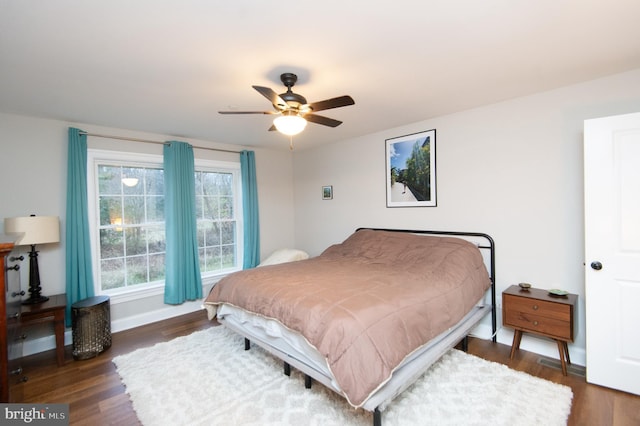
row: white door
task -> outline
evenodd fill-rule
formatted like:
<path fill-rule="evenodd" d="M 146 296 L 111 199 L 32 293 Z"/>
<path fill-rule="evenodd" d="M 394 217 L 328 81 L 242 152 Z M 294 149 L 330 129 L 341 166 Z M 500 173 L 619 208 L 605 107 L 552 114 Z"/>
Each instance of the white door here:
<path fill-rule="evenodd" d="M 640 113 L 585 120 L 584 137 L 585 202 L 585 253 L 586 353 L 587 381 L 596 384 L 640 395 Z"/>

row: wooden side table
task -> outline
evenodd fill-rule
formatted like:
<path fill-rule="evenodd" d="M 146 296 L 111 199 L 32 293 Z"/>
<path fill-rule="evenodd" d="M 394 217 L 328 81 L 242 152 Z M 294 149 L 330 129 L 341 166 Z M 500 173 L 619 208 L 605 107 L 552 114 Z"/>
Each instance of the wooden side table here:
<path fill-rule="evenodd" d="M 65 322 L 66 294 L 61 294 L 50 296 L 49 300 L 38 304 L 22 305 L 21 312 L 21 322 L 23 327 L 31 325 L 50 322 L 54 322 L 54 328 L 56 340 L 56 356 L 58 366 L 63 366 L 65 362 L 64 344 Z"/>
<path fill-rule="evenodd" d="M 567 375 L 566 365 L 570 360 L 567 342 L 573 342 L 574 337 L 575 307 L 577 300 L 577 295 L 571 293 L 564 296 L 554 296 L 549 294 L 547 290 L 532 288 L 525 290 L 516 285 L 512 285 L 502 293 L 503 311 L 503 325 L 511 327 L 515 329 L 510 358 L 513 359 L 515 352 L 519 348 L 523 332 L 532 333 L 553 339 L 557 342 L 563 375 Z"/>

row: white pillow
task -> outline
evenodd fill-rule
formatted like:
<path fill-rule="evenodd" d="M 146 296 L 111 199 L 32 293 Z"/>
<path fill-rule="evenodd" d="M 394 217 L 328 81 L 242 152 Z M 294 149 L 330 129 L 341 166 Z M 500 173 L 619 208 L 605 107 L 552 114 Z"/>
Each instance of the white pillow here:
<path fill-rule="evenodd" d="M 289 262 L 307 259 L 310 257 L 305 251 L 294 249 L 279 249 L 274 252 L 257 266 L 271 265 Z"/>

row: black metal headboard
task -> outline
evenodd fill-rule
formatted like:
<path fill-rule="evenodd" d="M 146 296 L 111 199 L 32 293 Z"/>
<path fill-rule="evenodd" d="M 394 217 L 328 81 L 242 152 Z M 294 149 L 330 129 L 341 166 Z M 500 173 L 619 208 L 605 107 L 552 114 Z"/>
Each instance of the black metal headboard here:
<path fill-rule="evenodd" d="M 480 238 L 485 240 L 485 244 L 478 244 L 478 248 L 482 250 L 488 250 L 490 258 L 489 257 L 490 268 L 489 273 L 491 284 L 491 299 L 492 341 L 496 343 L 497 339 L 496 335 L 497 327 L 496 303 L 495 256 L 495 243 L 492 237 L 484 233 L 472 232 L 450 231 L 420 230 L 393 229 L 379 228 L 366 228 L 365 227 L 356 229 L 356 232 L 362 230 L 370 230 L 407 233 L 436 235 L 447 236 L 472 237 Z"/>

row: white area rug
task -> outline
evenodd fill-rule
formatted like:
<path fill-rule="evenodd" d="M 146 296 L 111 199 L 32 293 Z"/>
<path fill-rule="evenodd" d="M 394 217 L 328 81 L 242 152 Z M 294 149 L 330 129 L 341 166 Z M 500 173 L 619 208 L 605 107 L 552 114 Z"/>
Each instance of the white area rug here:
<path fill-rule="evenodd" d="M 167 425 L 337 425 L 372 425 L 372 413 L 350 407 L 343 399 L 317 382 L 310 390 L 305 389 L 302 375 L 293 369 L 290 377 L 284 376 L 282 363 L 254 344 L 250 351 L 244 351 L 243 338 L 219 325 L 211 328 L 113 358 L 140 421 L 146 426 Z M 382 414 L 382 426 L 435 425 L 565 425 L 570 412 L 572 395 L 571 389 L 452 349 L 410 388 L 392 402 Z"/>

